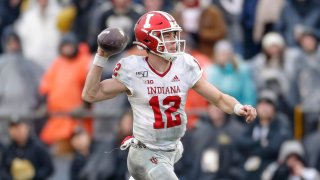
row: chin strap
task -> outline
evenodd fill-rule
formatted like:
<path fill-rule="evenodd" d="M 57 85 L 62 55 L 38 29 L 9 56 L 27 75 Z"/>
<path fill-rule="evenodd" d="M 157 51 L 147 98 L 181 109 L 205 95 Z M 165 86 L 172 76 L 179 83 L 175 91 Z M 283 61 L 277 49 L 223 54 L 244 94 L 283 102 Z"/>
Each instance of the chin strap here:
<path fill-rule="evenodd" d="M 171 62 L 177 59 L 177 55 L 172 55 L 169 53 L 157 53 L 151 50 L 145 45 L 142 43 L 135 41 L 134 40 L 133 44 L 137 45 L 138 49 L 141 50 L 143 49 L 152 53 L 155 55 L 159 56 L 170 62 Z"/>
<path fill-rule="evenodd" d="M 163 54 L 159 53 L 155 53 L 155 52 L 150 50 L 150 52 L 156 55 L 161 57 L 170 62 L 171 62 L 177 59 L 177 56 L 176 55 L 172 55 L 168 53 L 161 53 Z"/>

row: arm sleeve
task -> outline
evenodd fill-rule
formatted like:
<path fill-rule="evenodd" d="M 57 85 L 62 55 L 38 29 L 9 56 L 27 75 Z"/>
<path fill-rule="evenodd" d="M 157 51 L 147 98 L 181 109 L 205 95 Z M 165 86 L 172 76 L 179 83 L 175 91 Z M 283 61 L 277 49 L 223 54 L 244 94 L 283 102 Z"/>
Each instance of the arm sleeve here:
<path fill-rule="evenodd" d="M 198 62 L 194 57 L 190 56 L 187 59 L 187 73 L 186 71 L 188 82 L 190 87 L 193 87 L 196 83 L 202 76 L 203 71 Z"/>
<path fill-rule="evenodd" d="M 126 86 L 130 91 L 131 93 L 132 96 L 134 92 L 133 90 L 132 79 L 133 78 L 132 71 L 133 67 L 130 66 L 127 59 L 121 59 L 115 66 L 113 72 L 112 78 L 116 79 Z"/>

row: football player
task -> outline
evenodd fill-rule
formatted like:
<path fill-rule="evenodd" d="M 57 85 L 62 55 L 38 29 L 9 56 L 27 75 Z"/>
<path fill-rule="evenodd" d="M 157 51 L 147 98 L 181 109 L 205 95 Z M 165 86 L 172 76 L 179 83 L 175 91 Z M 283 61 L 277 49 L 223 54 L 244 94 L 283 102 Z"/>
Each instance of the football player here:
<path fill-rule="evenodd" d="M 249 123 L 255 119 L 257 114 L 255 108 L 249 105 L 242 105 L 234 98 L 221 92 L 216 88 L 205 80 L 202 75 L 202 70 L 195 58 L 184 52 L 185 41 L 180 39 L 181 28 L 170 14 L 160 11 L 152 11 L 143 15 L 137 22 L 134 29 L 136 39 L 135 44 L 146 50 L 148 56 L 131 56 L 121 59 L 115 67 L 112 79 L 100 81 L 102 70 L 105 63 L 114 51 L 103 50 L 99 47 L 92 66 L 87 77 L 83 92 L 83 100 L 90 102 L 94 102 L 109 99 L 114 97 L 120 93 L 126 93 L 133 110 L 134 121 L 133 124 L 133 137 L 126 138 L 121 147 L 123 149 L 130 147 L 127 161 L 129 172 L 134 179 L 162 179 L 167 180 L 178 179 L 174 172 L 174 165 L 181 157 L 183 149 L 180 139 L 184 134 L 186 130 L 187 117 L 185 111 L 186 96 L 189 89 L 191 88 L 221 109 L 225 112 L 231 114 L 233 113 L 240 116 L 245 116 L 246 121 Z"/>

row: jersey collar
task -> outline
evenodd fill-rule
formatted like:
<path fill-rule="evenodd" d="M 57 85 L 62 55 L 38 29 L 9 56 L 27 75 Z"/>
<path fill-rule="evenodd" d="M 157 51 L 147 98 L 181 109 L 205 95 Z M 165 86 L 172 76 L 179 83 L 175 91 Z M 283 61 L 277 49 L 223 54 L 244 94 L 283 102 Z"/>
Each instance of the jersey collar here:
<path fill-rule="evenodd" d="M 149 64 L 148 57 L 145 57 L 145 61 L 146 61 L 150 69 L 156 74 L 161 77 L 163 77 L 170 71 L 172 64 L 172 63 L 171 61 L 169 67 L 165 72 L 161 73 L 157 72 L 157 70 L 156 70 Z"/>

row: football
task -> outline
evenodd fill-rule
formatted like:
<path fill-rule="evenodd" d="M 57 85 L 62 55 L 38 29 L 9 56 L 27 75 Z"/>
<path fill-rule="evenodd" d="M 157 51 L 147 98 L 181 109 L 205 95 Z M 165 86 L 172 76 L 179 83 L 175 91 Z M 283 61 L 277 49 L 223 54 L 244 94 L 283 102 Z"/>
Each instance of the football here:
<path fill-rule="evenodd" d="M 108 27 L 110 28 L 107 28 L 100 33 L 97 38 L 97 42 L 100 48 L 101 48 L 105 51 L 110 52 L 114 54 L 121 52 L 127 45 L 129 38 L 124 32 L 124 31 L 119 28 L 112 27 Z"/>

